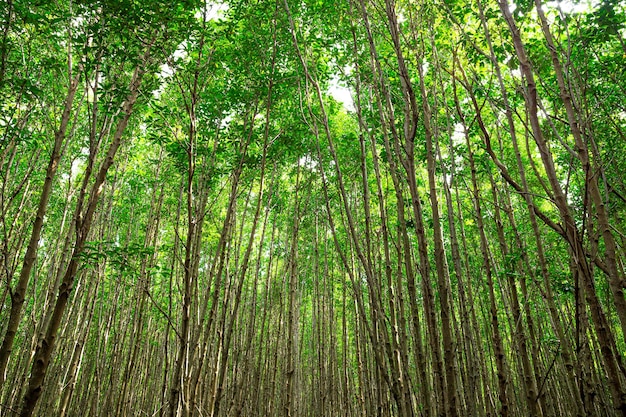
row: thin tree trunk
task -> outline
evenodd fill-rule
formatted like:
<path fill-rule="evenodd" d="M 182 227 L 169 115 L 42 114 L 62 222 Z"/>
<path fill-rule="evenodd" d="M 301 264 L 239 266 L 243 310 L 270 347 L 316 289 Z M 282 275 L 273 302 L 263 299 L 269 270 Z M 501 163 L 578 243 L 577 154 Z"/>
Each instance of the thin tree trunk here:
<path fill-rule="evenodd" d="M 74 77 L 70 81 L 59 128 L 55 134 L 53 148 L 51 153 L 41 194 L 39 200 L 38 206 L 29 241 L 18 280 L 14 290 L 10 292 L 11 298 L 11 311 L 0 351 L 0 391 L 5 381 L 7 366 L 21 318 L 21 314 L 31 273 L 37 257 L 37 251 L 54 179 L 61 157 L 61 149 L 66 136 L 67 128 L 69 123 L 74 100 L 83 71 L 79 69 Z"/>
<path fill-rule="evenodd" d="M 143 67 L 137 67 L 133 75 L 129 90 L 130 92 L 123 106 L 124 115 L 118 124 L 107 154 L 100 168 L 92 188 L 85 212 L 77 215 L 77 234 L 72 256 L 63 278 L 52 314 L 44 336 L 38 344 L 29 380 L 27 391 L 23 399 L 20 414 L 23 417 L 31 416 L 43 390 L 43 384 L 48 368 L 61 322 L 78 269 L 79 263 L 78 255 L 82 253 L 88 236 L 99 197 L 102 192 L 108 170 L 113 163 L 118 149 L 122 141 L 122 137 L 128 123 L 134 105 L 137 99 L 143 73 Z M 147 58 L 147 53 L 142 60 L 142 66 Z"/>

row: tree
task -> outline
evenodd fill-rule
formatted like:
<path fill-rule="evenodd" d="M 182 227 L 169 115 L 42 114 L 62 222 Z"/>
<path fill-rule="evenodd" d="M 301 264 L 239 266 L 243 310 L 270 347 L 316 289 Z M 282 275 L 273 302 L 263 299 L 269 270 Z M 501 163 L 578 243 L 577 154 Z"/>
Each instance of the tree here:
<path fill-rule="evenodd" d="M 625 414 L 624 195 L 624 84 L 624 5 L 610 1 L 591 6 L 535 2 L 508 3 L 501 1 L 307 0 L 198 2 L 70 1 L 46 5 L 13 0 L 0 4 L 0 257 L 2 345 L 0 349 L 0 414 L 14 415 L 327 416 L 442 416 L 465 415 L 601 416 Z"/>

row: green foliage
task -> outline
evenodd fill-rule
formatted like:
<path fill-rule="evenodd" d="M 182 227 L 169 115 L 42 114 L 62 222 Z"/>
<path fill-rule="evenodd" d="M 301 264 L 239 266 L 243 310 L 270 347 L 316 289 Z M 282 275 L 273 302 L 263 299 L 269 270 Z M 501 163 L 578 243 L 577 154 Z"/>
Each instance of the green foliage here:
<path fill-rule="evenodd" d="M 608 248 L 588 192 L 589 178 L 598 178 L 620 260 L 624 257 L 626 217 L 626 129 L 624 45 L 625 11 L 623 3 L 606 0 L 589 12 L 558 10 L 554 3 L 544 4 L 582 137 L 589 150 L 591 171 L 584 173 L 534 1 L 516 1 L 514 15 L 536 81 L 540 129 L 550 152 L 542 156 L 530 121 L 531 109 L 526 75 L 522 77 L 510 30 L 497 2 L 369 2 L 310 0 L 279 2 L 238 0 L 229 2 L 218 19 L 209 12 L 217 3 L 187 0 L 164 2 L 130 0 L 16 1 L 0 3 L 0 254 L 2 283 L 14 284 L 26 246 L 54 137 L 59 128 L 70 81 L 78 76 L 78 86 L 46 217 L 15 357 L 28 358 L 74 243 L 78 201 L 89 193 L 94 177 L 86 178 L 91 156 L 97 172 L 119 120 L 138 64 L 144 72 L 139 97 L 104 186 L 87 244 L 78 256 L 82 278 L 71 296 L 49 385 L 77 391 L 69 400 L 75 415 L 78 402 L 93 404 L 92 414 L 115 412 L 159 413 L 179 348 L 185 355 L 185 385 L 197 370 L 202 386 L 217 387 L 230 408 L 217 414 L 275 414 L 285 401 L 276 386 L 297 380 L 302 415 L 363 414 L 363 409 L 396 416 L 394 385 L 381 382 L 394 366 L 411 398 L 408 403 L 445 396 L 435 390 L 436 351 L 443 346 L 443 317 L 452 320 L 454 367 L 465 408 L 481 397 L 487 414 L 497 415 L 497 383 L 495 330 L 501 332 L 504 360 L 510 362 L 509 393 L 515 392 L 514 414 L 531 415 L 522 393 L 526 379 L 517 336 L 522 331 L 547 402 L 576 392 L 563 384 L 569 368 L 560 355 L 569 340 L 585 341 L 595 348 L 600 340 L 594 317 L 578 332 L 573 247 L 558 232 L 563 223 L 545 160 L 551 160 L 583 248 L 593 272 L 599 304 L 618 347 L 624 342 L 602 261 Z M 583 368 L 607 405 L 600 414 L 611 414 L 606 372 L 599 354 Z M 332 94 L 334 84 L 346 85 L 361 107 L 347 110 Z M 393 43 L 386 8 L 393 4 L 398 19 L 399 45 Z M 58 390 L 45 391 L 41 410 L 59 410 Z M 183 301 L 190 306 L 189 346 L 182 346 Z M 442 225 L 443 254 L 434 252 L 435 220 Z M 28 375 L 23 362 L 10 360 L 8 376 Z M 449 278 L 451 308 L 444 314 L 438 310 Z M 402 54 L 410 86 L 402 81 L 397 55 Z M 198 393 L 198 410 L 208 413 L 207 393 Z M 519 297 L 522 317 L 514 323 L 513 294 Z M 415 182 L 421 213 L 410 197 L 409 180 Z M 0 318 L 4 322 L 11 296 L 7 288 Z M 567 339 L 557 340 L 555 326 L 561 319 Z M 434 183 L 429 182 L 427 162 L 434 161 Z M 212 380 L 223 364 L 225 381 Z M 2 398 L 16 397 L 5 384 Z M 539 250 L 548 262 L 544 277 Z M 194 230 L 200 235 L 190 244 L 187 238 Z M 74 357 L 74 343 L 86 349 Z M 363 11 L 367 14 L 371 33 L 366 32 Z M 414 143 L 404 133 L 414 127 Z M 428 316 L 427 303 L 434 303 L 435 312 Z M 330 410 L 330 397 L 342 410 Z M 78 384 L 68 379 L 75 368 Z M 435 196 L 439 220 L 431 207 Z M 409 269 L 417 287 L 410 288 Z M 233 331 L 229 347 L 224 336 Z"/>

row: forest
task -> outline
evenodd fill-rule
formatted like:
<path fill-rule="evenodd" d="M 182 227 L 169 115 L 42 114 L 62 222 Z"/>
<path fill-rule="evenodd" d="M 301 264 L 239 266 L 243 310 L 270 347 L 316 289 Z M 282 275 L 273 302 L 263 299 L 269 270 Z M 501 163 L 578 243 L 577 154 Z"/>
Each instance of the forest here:
<path fill-rule="evenodd" d="M 626 0 L 3 0 L 0 4 L 0 416 L 134 416 L 427 417 L 626 416 Z"/>

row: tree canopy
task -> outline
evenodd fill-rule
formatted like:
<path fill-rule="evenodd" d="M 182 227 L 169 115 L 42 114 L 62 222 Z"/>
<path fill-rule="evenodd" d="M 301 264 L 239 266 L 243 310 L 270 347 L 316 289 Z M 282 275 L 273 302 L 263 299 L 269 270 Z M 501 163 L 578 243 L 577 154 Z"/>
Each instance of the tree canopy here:
<path fill-rule="evenodd" d="M 577 1 L 437 0 L 266 0 L 200 1 L 68 0 L 42 1 L 6 0 L 0 8 L 0 416 L 79 416 L 138 415 L 189 416 L 626 416 L 626 181 L 626 3 L 621 0 Z"/>

